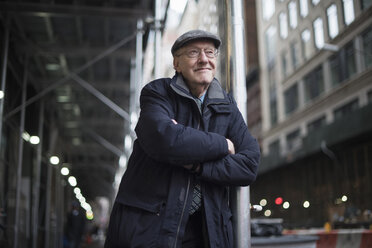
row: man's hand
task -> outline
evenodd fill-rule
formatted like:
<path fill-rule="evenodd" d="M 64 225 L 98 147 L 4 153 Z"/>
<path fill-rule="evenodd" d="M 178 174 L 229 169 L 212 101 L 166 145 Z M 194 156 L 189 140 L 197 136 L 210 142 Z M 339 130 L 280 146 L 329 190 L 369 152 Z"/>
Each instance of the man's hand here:
<path fill-rule="evenodd" d="M 187 165 L 182 166 L 186 169 L 191 171 L 195 173 L 199 173 L 200 169 L 200 164 L 190 164 L 188 165 Z"/>
<path fill-rule="evenodd" d="M 235 149 L 234 144 L 230 141 L 232 140 L 226 139 L 227 141 L 228 146 L 228 150 L 229 154 L 235 154 Z"/>

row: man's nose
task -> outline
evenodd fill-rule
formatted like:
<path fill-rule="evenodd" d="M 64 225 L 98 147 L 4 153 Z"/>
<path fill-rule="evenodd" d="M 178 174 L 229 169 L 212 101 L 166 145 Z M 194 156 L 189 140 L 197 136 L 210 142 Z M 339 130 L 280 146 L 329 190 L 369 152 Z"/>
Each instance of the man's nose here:
<path fill-rule="evenodd" d="M 199 61 L 208 61 L 208 56 L 207 58 L 206 54 L 204 50 L 201 50 L 198 58 Z"/>

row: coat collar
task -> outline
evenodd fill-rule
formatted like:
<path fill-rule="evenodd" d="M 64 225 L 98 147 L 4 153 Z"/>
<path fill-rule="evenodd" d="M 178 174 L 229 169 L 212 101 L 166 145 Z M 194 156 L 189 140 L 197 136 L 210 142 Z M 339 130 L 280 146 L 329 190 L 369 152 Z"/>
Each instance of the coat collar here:
<path fill-rule="evenodd" d="M 208 88 L 206 97 L 205 101 L 209 104 L 217 103 L 224 104 L 228 104 L 229 102 L 227 97 L 225 93 L 220 84 L 216 78 L 215 77 Z M 172 79 L 170 85 L 175 92 L 180 95 L 191 99 L 195 100 L 191 94 L 188 87 L 183 79 L 182 75 L 176 74 Z"/>

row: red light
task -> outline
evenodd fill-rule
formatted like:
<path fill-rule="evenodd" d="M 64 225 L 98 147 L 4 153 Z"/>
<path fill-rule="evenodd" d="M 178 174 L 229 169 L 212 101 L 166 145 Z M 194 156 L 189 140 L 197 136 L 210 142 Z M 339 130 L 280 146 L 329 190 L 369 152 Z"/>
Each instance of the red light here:
<path fill-rule="evenodd" d="M 283 202 L 283 198 L 281 197 L 277 197 L 275 200 L 275 204 L 277 205 L 281 205 Z"/>

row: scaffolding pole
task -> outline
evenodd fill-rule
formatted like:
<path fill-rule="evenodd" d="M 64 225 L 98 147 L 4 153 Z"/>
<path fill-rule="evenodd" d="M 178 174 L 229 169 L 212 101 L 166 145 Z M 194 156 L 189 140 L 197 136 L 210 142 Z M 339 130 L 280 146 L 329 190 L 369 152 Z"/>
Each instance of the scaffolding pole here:
<path fill-rule="evenodd" d="M 35 168 L 34 174 L 35 178 L 33 186 L 33 192 L 32 190 L 33 195 L 32 216 L 32 248 L 37 248 L 38 235 L 39 223 L 38 218 L 39 220 L 39 209 L 40 189 L 40 185 L 42 156 L 42 152 L 44 123 L 44 102 L 43 98 L 40 102 L 39 119 L 38 131 L 38 135 L 40 139 L 40 142 L 37 147 L 36 163 Z"/>
<path fill-rule="evenodd" d="M 244 6 L 242 0 L 226 0 L 226 11 L 227 23 L 226 27 L 227 31 L 227 73 L 228 77 L 227 82 L 227 88 L 232 92 L 241 113 L 247 123 L 247 113 L 246 106 L 247 98 L 245 77 L 246 77 L 245 45 L 244 22 Z M 231 190 L 231 206 L 234 218 L 233 219 L 235 242 L 235 247 L 240 248 L 251 248 L 250 227 L 250 196 L 249 187 L 236 187 Z"/>
<path fill-rule="evenodd" d="M 136 61 L 135 74 L 135 80 L 134 84 L 135 94 L 135 108 L 133 108 L 133 109 L 136 114 L 139 110 L 139 101 L 140 91 L 143 84 L 142 80 L 142 73 L 143 53 L 143 29 L 144 27 L 143 20 L 138 20 L 137 23 L 136 47 L 136 58 L 135 63 Z M 132 115 L 133 113 L 134 112 L 130 113 Z"/>
<path fill-rule="evenodd" d="M 13 247 L 18 248 L 18 241 L 19 241 L 18 237 L 20 226 L 19 227 L 20 203 L 20 199 L 22 184 L 22 174 L 23 154 L 23 150 L 24 144 L 22 136 L 23 136 L 25 124 L 25 118 L 26 108 L 25 104 L 27 95 L 27 91 L 28 69 L 28 57 L 26 57 L 24 68 L 23 80 L 22 93 L 22 103 L 20 123 L 19 132 L 19 139 L 18 158 L 16 178 L 16 189 L 15 206 L 15 210 L 14 233 L 14 240 Z"/>
<path fill-rule="evenodd" d="M 155 3 L 155 50 L 154 73 L 154 78 L 160 78 L 161 76 L 161 69 L 160 71 L 161 65 L 160 67 L 161 63 L 161 12 L 160 14 L 161 8 L 161 0 L 156 0 Z"/>
<path fill-rule="evenodd" d="M 2 51 L 3 56 L 1 72 L 1 91 L 4 95 L 3 96 L 0 100 L 0 150 L 1 152 L 2 136 L 3 116 L 4 103 L 5 95 L 6 80 L 7 64 L 8 60 L 9 40 L 9 18 L 7 18 L 7 22 L 5 26 L 4 34 L 4 38 L 3 53 Z"/>

